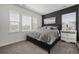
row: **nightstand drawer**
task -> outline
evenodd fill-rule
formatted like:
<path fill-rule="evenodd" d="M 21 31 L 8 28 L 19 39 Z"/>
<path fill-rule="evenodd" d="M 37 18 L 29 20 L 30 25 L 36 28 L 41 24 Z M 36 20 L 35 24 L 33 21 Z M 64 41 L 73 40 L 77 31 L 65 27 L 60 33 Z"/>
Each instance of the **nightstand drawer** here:
<path fill-rule="evenodd" d="M 63 40 L 67 42 L 71 42 L 76 43 L 76 38 L 71 38 L 61 37 L 61 40 Z"/>
<path fill-rule="evenodd" d="M 76 34 L 68 34 L 68 36 L 67 34 L 68 38 L 76 38 Z"/>
<path fill-rule="evenodd" d="M 61 33 L 61 37 L 68 37 L 68 34 L 64 33 Z"/>
<path fill-rule="evenodd" d="M 61 33 L 61 37 L 73 38 L 77 37 L 76 36 L 76 32 L 75 34 L 71 33 Z"/>

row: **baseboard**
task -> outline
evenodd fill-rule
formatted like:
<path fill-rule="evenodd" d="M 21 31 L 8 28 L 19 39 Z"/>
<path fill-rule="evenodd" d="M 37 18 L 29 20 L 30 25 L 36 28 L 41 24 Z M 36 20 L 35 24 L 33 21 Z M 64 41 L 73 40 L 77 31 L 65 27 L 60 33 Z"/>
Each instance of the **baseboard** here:
<path fill-rule="evenodd" d="M 24 40 L 20 40 L 18 41 L 11 42 L 4 44 L 0 45 L 0 47 L 8 46 L 9 45 L 17 43 L 22 41 L 26 41 Z"/>

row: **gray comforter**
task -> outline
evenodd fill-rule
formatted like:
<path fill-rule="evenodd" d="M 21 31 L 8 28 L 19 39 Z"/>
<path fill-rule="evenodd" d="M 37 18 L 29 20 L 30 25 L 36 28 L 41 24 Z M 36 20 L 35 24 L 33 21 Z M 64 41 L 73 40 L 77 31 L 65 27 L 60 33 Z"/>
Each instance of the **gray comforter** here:
<path fill-rule="evenodd" d="M 53 30 L 45 29 L 43 30 L 39 29 L 41 30 L 31 32 L 28 34 L 29 36 L 34 38 L 40 41 L 45 42 L 49 44 L 52 44 L 56 39 L 57 38 L 59 37 L 59 31 L 57 29 Z"/>

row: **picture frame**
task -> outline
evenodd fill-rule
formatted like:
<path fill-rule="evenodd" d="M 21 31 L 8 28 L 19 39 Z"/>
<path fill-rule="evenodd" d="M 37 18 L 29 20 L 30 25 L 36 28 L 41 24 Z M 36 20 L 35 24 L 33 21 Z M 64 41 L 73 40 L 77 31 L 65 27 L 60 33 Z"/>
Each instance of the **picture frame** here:
<path fill-rule="evenodd" d="M 56 22 L 56 17 L 50 17 L 52 18 L 48 18 L 44 19 L 44 24 L 55 24 Z"/>

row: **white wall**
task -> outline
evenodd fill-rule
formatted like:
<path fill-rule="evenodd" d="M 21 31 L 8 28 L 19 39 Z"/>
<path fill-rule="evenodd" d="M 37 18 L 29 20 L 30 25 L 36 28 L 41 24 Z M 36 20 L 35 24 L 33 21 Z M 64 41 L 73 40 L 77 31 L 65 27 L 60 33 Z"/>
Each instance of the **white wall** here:
<path fill-rule="evenodd" d="M 0 5 L 0 47 L 3 46 L 13 43 L 21 41 L 26 39 L 27 32 L 22 32 L 22 31 L 14 33 L 10 33 L 9 30 L 9 10 L 13 10 L 19 12 L 20 14 L 23 13 L 30 14 L 28 15 L 34 16 L 38 18 L 38 25 L 40 28 L 41 24 L 41 19 L 42 19 L 41 15 L 38 14 L 34 12 L 27 9 L 25 9 L 15 5 L 10 5 L 6 4 L 8 5 Z"/>

